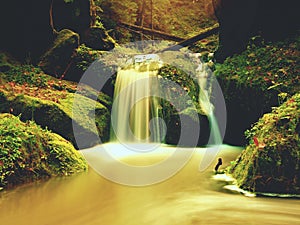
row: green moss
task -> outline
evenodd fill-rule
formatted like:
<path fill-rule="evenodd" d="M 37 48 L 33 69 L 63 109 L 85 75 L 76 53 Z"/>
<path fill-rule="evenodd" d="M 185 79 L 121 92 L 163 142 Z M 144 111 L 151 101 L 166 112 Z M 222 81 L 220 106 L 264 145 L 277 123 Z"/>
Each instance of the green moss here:
<path fill-rule="evenodd" d="M 207 62 L 211 60 L 211 58 L 209 55 L 209 53 L 211 53 L 215 52 L 218 46 L 219 38 L 219 36 L 217 35 L 212 35 L 212 36 L 197 42 L 191 45 L 189 48 L 190 51 L 198 53 L 201 53 L 201 59 L 205 62 Z"/>
<path fill-rule="evenodd" d="M 173 100 L 177 100 L 180 102 L 176 102 L 177 109 L 181 110 L 180 111 L 193 106 L 193 105 L 197 108 L 199 108 L 198 98 L 199 94 L 199 86 L 195 80 L 188 74 L 186 72 L 175 66 L 171 66 L 167 65 L 159 69 L 158 76 L 161 77 L 160 84 L 161 82 L 162 88 L 162 89 L 167 90 L 170 92 L 168 93 Z M 186 94 L 187 92 L 190 98 L 191 98 L 191 102 L 181 102 L 179 101 L 185 98 L 182 98 L 178 97 Z M 172 87 L 164 86 L 169 84 L 169 80 L 177 84 L 180 89 L 176 87 Z"/>
<path fill-rule="evenodd" d="M 79 45 L 79 35 L 70 30 L 66 29 L 63 30 L 59 32 L 57 37 L 50 49 L 43 55 L 39 64 L 40 67 L 47 73 L 56 77 L 62 77 L 70 62 L 71 57 L 73 54 L 75 50 Z"/>
<path fill-rule="evenodd" d="M 265 114 L 253 127 L 252 129 L 247 131 L 246 135 L 249 141 L 249 144 L 236 161 L 232 163 L 229 171 L 237 181 L 238 185 L 243 188 L 251 191 L 260 192 L 291 193 L 300 193 L 300 94 L 296 94 L 279 107 L 273 109 L 272 113 Z"/>
<path fill-rule="evenodd" d="M 88 47 L 84 44 L 82 44 L 75 50 L 76 54 L 73 55 L 72 59 L 77 68 L 80 69 L 82 74 L 83 74 L 84 70 L 85 72 L 89 66 L 102 55 L 102 52 Z"/>
<path fill-rule="evenodd" d="M 243 134 L 255 122 L 265 113 L 271 112 L 273 106 L 278 106 L 285 99 L 300 91 L 300 61 L 300 36 L 295 36 L 282 42 L 272 43 L 265 43 L 257 38 L 253 38 L 252 43 L 248 46 L 247 50 L 240 54 L 227 59 L 223 64 L 216 64 L 215 74 L 221 87 L 225 98 L 228 118 L 227 123 L 228 131 L 225 136 L 225 141 L 231 144 L 242 145 L 246 144 Z"/>
<path fill-rule="evenodd" d="M 11 186 L 30 181 L 53 176 L 67 175 L 87 170 L 87 165 L 81 154 L 75 150 L 71 143 L 70 143 L 58 135 L 51 132 L 40 127 L 31 121 L 21 122 L 19 118 L 9 114 L 0 114 L 0 186 Z"/>
<path fill-rule="evenodd" d="M 78 100 L 76 104 L 81 111 L 81 115 L 74 118 L 73 113 L 73 102 L 77 87 L 75 83 L 57 79 L 43 73 L 37 68 L 32 69 L 32 65 L 27 67 L 30 68 L 30 77 L 25 77 L 29 74 L 20 73 L 13 75 L 15 70 L 8 71 L 4 74 L 0 74 L 0 112 L 10 112 L 16 115 L 21 115 L 20 118 L 24 121 L 29 120 L 33 120 L 38 124 L 45 128 L 46 127 L 62 136 L 73 143 L 76 148 L 78 147 L 74 136 L 73 126 L 73 122 L 86 137 L 92 137 L 86 140 L 85 147 L 93 146 L 99 142 L 99 135 L 103 143 L 109 139 L 109 120 L 110 116 L 109 111 L 111 104 L 111 98 L 102 93 L 98 93 L 94 89 L 85 87 L 80 96 L 76 94 Z M 44 81 L 41 85 L 40 80 L 42 76 Z M 92 117 L 95 109 L 95 119 Z M 17 68 L 23 68 L 21 65 Z"/>
<path fill-rule="evenodd" d="M 8 81 L 17 83 L 18 84 L 22 84 L 32 86 L 45 87 L 47 86 L 47 82 L 49 79 L 41 70 L 40 68 L 35 67 L 32 65 L 17 65 L 19 66 L 15 66 L 9 70 L 4 74 L 4 78 Z"/>
<path fill-rule="evenodd" d="M 109 112 L 107 108 L 98 102 L 92 100 L 83 96 L 77 95 L 78 100 L 76 109 L 77 108 L 81 110 L 80 116 L 74 118 L 73 113 L 73 101 L 75 94 L 71 93 L 66 93 L 64 97 L 57 102 L 56 102 L 22 94 L 7 96 L 1 105 L 0 112 L 7 112 L 11 111 L 13 114 L 17 115 L 21 114 L 21 118 L 23 121 L 30 120 L 34 120 L 43 127 L 47 127 L 51 130 L 59 134 L 77 146 L 73 130 L 72 122 L 76 123 L 80 130 L 87 135 L 94 137 L 92 142 L 86 143 L 86 147 L 92 146 L 98 143 L 96 137 L 100 136 L 103 141 L 107 141 L 109 133 Z M 95 108 L 95 122 L 91 114 Z M 3 92 L 5 96 L 5 92 Z"/>
<path fill-rule="evenodd" d="M 242 90 L 247 87 L 252 89 L 260 91 L 271 98 L 272 95 L 284 92 L 289 94 L 290 96 L 300 91 L 300 78 L 299 74 L 300 70 L 300 36 L 296 36 L 282 42 L 272 43 L 267 43 L 261 42 L 258 44 L 250 44 L 247 49 L 247 50 L 240 54 L 226 59 L 223 64 L 217 64 L 216 67 L 215 73 L 222 83 L 225 88 L 234 85 L 237 89 Z M 253 43 L 258 42 L 256 37 L 253 38 Z"/>

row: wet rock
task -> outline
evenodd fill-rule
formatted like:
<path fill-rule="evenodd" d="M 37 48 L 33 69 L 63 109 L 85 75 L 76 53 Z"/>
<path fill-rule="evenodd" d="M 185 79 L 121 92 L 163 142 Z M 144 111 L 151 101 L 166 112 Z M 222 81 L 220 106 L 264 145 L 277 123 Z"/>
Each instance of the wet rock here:
<path fill-rule="evenodd" d="M 237 181 L 238 186 L 245 190 L 255 192 L 289 194 L 300 194 L 300 170 L 299 163 L 300 149 L 299 151 L 300 140 L 298 131 L 300 114 L 300 95 L 296 94 L 282 105 L 273 109 L 272 113 L 265 114 L 248 133 L 249 143 L 246 148 L 241 154 L 236 161 L 232 163 L 228 170 Z"/>
<path fill-rule="evenodd" d="M 210 128 L 208 118 L 204 115 L 195 112 L 191 114 L 184 112 L 176 115 L 172 115 L 167 123 L 167 129 L 166 140 L 165 138 L 167 144 L 175 145 L 179 145 L 187 147 L 204 146 L 208 144 L 209 137 L 210 133 Z M 193 127 L 200 125 L 200 130 L 199 134 L 195 134 L 195 129 L 194 131 Z M 198 117 L 199 118 L 195 118 L 195 116 Z M 180 132 L 185 131 L 187 132 Z M 181 137 L 181 142 L 180 140 Z"/>

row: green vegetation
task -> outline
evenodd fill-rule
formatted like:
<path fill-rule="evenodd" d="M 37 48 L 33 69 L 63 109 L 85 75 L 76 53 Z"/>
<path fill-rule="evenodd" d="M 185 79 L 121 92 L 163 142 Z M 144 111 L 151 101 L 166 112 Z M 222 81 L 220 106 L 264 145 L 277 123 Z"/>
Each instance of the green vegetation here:
<path fill-rule="evenodd" d="M 300 158 L 300 154 L 299 150 L 300 146 L 300 97 L 299 93 L 300 89 L 300 65 L 299 61 L 300 57 L 300 36 L 298 35 L 277 43 L 266 43 L 258 37 L 253 38 L 246 51 L 240 54 L 226 59 L 224 63 L 215 65 L 215 73 L 224 92 L 228 114 L 228 128 L 235 139 L 238 139 L 234 129 L 238 129 L 238 133 L 245 131 L 245 135 L 248 143 L 245 149 L 235 162 L 228 168 L 228 172 L 237 180 L 237 185 L 244 189 L 255 192 L 288 193 L 300 194 L 300 169 L 299 165 Z"/>
<path fill-rule="evenodd" d="M 68 175 L 87 170 L 87 165 L 80 153 L 75 150 L 71 143 L 70 143 L 58 135 L 53 133 L 38 126 L 33 121 L 21 122 L 19 118 L 9 114 L 0 114 L 0 187 L 11 186 L 43 178 L 60 175 Z"/>
<path fill-rule="evenodd" d="M 5 72 L 9 70 L 15 66 L 20 64 L 19 63 L 6 53 L 0 51 L 0 72 Z"/>
<path fill-rule="evenodd" d="M 72 56 L 76 48 L 78 48 L 79 44 L 79 40 L 80 38 L 78 34 L 72 31 L 67 29 L 64 29 L 59 32 L 58 33 L 56 38 L 54 42 L 47 52 L 42 56 L 39 65 L 43 70 L 43 71 L 56 77 L 58 78 L 62 77 L 63 79 L 67 68 L 70 63 L 71 56 Z"/>
<path fill-rule="evenodd" d="M 84 44 L 81 44 L 76 50 L 76 54 L 74 54 L 72 58 L 74 63 L 78 69 L 79 69 L 83 72 L 87 70 L 90 65 L 101 56 L 101 52 L 88 47 Z"/>
<path fill-rule="evenodd" d="M 273 106 L 277 106 L 293 95 L 300 91 L 300 61 L 300 36 L 298 35 L 277 43 L 266 43 L 258 37 L 253 38 L 246 51 L 226 59 L 224 63 L 215 65 L 215 73 L 223 92 L 225 98 L 228 118 L 227 121 L 227 132 L 225 136 L 227 143 L 238 145 L 245 145 L 246 143 L 243 133 L 250 128 L 253 123 L 257 122 L 262 115 L 271 111 Z"/>
<path fill-rule="evenodd" d="M 179 97 L 181 96 L 188 94 L 192 101 L 190 102 L 175 102 L 176 105 L 179 110 L 183 110 L 187 108 L 188 107 L 192 107 L 193 103 L 196 107 L 198 107 L 198 103 L 199 89 L 197 82 L 188 74 L 186 72 L 175 66 L 171 66 L 167 65 L 159 69 L 158 76 L 162 78 L 160 82 L 163 90 L 168 90 L 168 96 L 175 101 L 179 101 L 183 99 Z M 177 84 L 178 86 L 171 87 L 165 86 L 163 85 L 169 85 L 167 84 L 171 81 Z M 166 80 L 166 82 L 163 81 Z"/>
<path fill-rule="evenodd" d="M 75 96 L 82 101 L 77 101 L 81 110 L 85 110 L 80 117 L 74 117 L 73 112 L 73 101 L 77 90 L 76 83 L 54 78 L 41 72 L 41 70 L 30 65 L 20 65 L 13 68 L 5 73 L 0 73 L 0 100 L 1 98 L 0 112 L 10 112 L 19 117 L 24 121 L 29 120 L 33 120 L 40 125 L 57 133 L 73 143 L 76 148 L 77 146 L 73 131 L 72 120 L 77 124 L 82 132 L 95 137 L 93 140 L 87 140 L 86 147 L 97 144 L 98 133 L 103 141 L 107 141 L 109 137 L 109 108 L 111 104 L 110 98 L 103 93 L 98 96 L 95 90 L 85 88 L 83 94 Z M 96 116 L 96 129 L 94 129 L 92 118 L 89 113 L 93 111 L 94 107 Z M 91 99 L 97 99 L 97 102 L 93 100 Z"/>
<path fill-rule="evenodd" d="M 21 85 L 32 87 L 32 86 L 45 87 L 47 86 L 47 81 L 49 80 L 48 76 L 44 75 L 44 74 L 40 68 L 35 67 L 32 65 L 22 65 L 18 66 L 15 66 L 9 70 L 4 74 L 5 79 L 10 82 L 14 82 Z"/>
<path fill-rule="evenodd" d="M 236 55 L 225 60 L 224 64 L 217 64 L 215 73 L 226 86 L 230 86 L 232 83 L 241 90 L 245 87 L 248 87 L 259 90 L 265 93 L 266 95 L 276 93 L 286 93 L 290 96 L 300 91 L 300 75 L 299 77 L 300 69 L 300 36 L 296 36 L 285 41 L 274 43 L 264 43 L 263 41 L 257 44 L 253 44 L 258 41 L 259 41 L 259 37 L 255 37 L 252 41 L 254 43 L 248 46 L 247 50 L 239 55 Z"/>
<path fill-rule="evenodd" d="M 252 191 L 257 192 L 288 193 L 300 193 L 300 106 L 300 94 L 298 93 L 285 102 L 279 107 L 273 109 L 272 113 L 265 114 L 254 126 L 252 129 L 247 131 L 246 135 L 249 141 L 249 144 L 236 161 L 230 166 L 229 171 L 233 177 L 237 179 L 237 183 L 241 188 Z"/>

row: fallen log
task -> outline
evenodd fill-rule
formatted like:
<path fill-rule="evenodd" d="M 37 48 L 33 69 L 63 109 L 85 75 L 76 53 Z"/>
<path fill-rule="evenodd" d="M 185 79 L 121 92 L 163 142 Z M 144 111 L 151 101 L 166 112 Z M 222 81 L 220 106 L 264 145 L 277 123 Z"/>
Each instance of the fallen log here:
<path fill-rule="evenodd" d="M 214 34 L 218 33 L 219 29 L 219 25 L 217 24 L 213 26 L 206 29 L 202 32 L 199 34 L 195 36 L 184 40 L 179 42 L 175 45 L 171 46 L 157 52 L 172 51 L 176 51 L 184 47 L 186 47 L 198 41 L 208 37 Z"/>
<path fill-rule="evenodd" d="M 135 25 L 122 22 L 119 22 L 118 26 L 128 29 L 135 30 L 143 33 L 144 34 L 153 35 L 158 36 L 165 39 L 173 41 L 178 42 L 184 41 L 185 39 L 160 31 Z"/>

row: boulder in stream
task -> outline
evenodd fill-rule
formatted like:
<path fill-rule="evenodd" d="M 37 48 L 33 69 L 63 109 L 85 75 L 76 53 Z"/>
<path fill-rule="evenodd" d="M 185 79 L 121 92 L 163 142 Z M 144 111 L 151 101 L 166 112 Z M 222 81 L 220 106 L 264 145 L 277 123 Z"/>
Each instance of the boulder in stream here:
<path fill-rule="evenodd" d="M 48 130 L 43 129 L 32 121 L 22 122 L 19 117 L 6 113 L 2 113 L 0 116 L 0 170 L 0 187 L 9 187 L 27 182 L 59 175 L 68 175 L 87 170 L 87 163 L 81 154 L 75 150 L 72 144 L 60 136 Z"/>
<path fill-rule="evenodd" d="M 255 192 L 271 193 L 290 194 L 300 194 L 300 106 L 300 94 L 298 93 L 292 97 L 279 107 L 273 109 L 271 113 L 266 114 L 254 125 L 252 129 L 246 132 L 246 135 L 250 141 L 248 145 L 238 158 L 228 169 L 229 173 L 236 179 L 238 185 L 243 189 Z"/>

